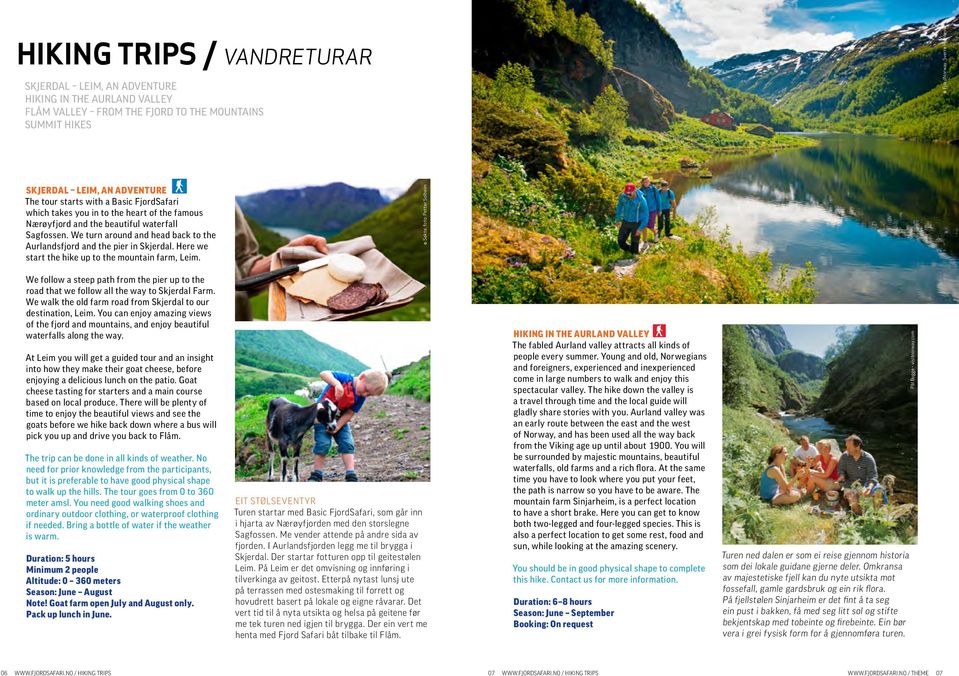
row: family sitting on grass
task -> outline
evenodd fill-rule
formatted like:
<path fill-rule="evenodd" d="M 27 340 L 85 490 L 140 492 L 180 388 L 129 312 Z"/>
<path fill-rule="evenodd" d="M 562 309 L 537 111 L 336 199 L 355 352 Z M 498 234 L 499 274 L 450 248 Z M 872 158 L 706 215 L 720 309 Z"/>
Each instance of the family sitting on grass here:
<path fill-rule="evenodd" d="M 667 180 L 662 180 L 658 189 L 652 184 L 650 176 L 642 178 L 641 186 L 638 190 L 635 184 L 627 182 L 617 204 L 615 218 L 619 225 L 618 246 L 629 254 L 638 254 L 657 243 L 660 237 L 672 238 L 670 218 L 671 210 L 676 208 L 676 194 L 669 189 Z M 626 241 L 631 238 L 630 244 Z"/>
<path fill-rule="evenodd" d="M 888 502 L 887 490 L 879 483 L 877 466 L 874 457 L 863 449 L 863 440 L 855 434 L 845 439 L 845 452 L 838 458 L 833 456 L 830 441 L 820 440 L 813 448 L 807 436 L 802 436 L 789 462 L 789 472 L 793 478 L 787 478 L 786 471 L 787 450 L 782 444 L 772 447 L 765 469 L 760 476 L 760 497 L 774 505 L 787 505 L 795 503 L 807 495 L 813 495 L 816 501 L 819 491 L 842 491 L 843 498 L 853 512 L 859 514 L 863 511 L 859 499 L 864 496 L 880 496 L 884 504 Z M 857 482 L 861 487 L 853 487 Z"/>

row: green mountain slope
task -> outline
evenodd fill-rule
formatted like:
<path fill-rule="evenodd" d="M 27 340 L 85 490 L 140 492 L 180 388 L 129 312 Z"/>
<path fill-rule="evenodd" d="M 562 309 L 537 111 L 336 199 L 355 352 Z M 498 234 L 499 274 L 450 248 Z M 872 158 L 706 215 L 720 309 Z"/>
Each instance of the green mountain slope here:
<path fill-rule="evenodd" d="M 757 95 L 732 89 L 703 69 L 697 69 L 687 62 L 672 37 L 647 10 L 631 0 L 560 0 L 552 3 L 545 0 L 489 0 L 481 13 L 474 13 L 473 36 L 473 69 L 492 78 L 498 67 L 507 62 L 522 63 L 533 71 L 538 91 L 566 102 L 589 103 L 609 83 L 627 99 L 632 119 L 646 121 L 639 126 L 663 131 L 673 116 L 673 110 L 682 110 L 692 116 L 700 116 L 715 108 L 727 110 L 740 121 L 768 124 L 778 129 L 796 129 L 796 123 L 787 112 L 777 109 Z"/>
<path fill-rule="evenodd" d="M 775 360 L 780 369 L 790 375 L 800 384 L 810 381 L 818 381 L 826 376 L 826 364 L 820 357 L 797 350 L 788 350 L 776 355 Z"/>
<path fill-rule="evenodd" d="M 337 232 L 385 205 L 389 202 L 378 190 L 370 188 L 356 188 L 343 183 L 332 183 L 324 186 L 312 186 L 295 189 L 278 189 L 237 197 L 237 201 L 247 216 L 251 216 L 267 227 L 276 228 L 295 228 L 318 234 Z"/>
<path fill-rule="evenodd" d="M 287 243 L 288 239 L 276 232 L 262 225 L 256 220 L 248 215 L 244 214 L 259 246 L 259 253 L 264 256 L 272 254 L 274 251 Z"/>
<path fill-rule="evenodd" d="M 350 373 L 358 373 L 368 368 L 365 364 L 344 352 L 318 341 L 301 331 L 276 331 L 254 330 L 254 331 L 236 331 L 236 363 L 271 372 L 303 375 L 309 377 L 315 377 L 321 370 L 338 370 Z"/>
<path fill-rule="evenodd" d="M 430 183 L 428 179 L 420 179 L 401 197 L 342 231 L 331 241 L 341 241 L 363 235 L 371 235 L 380 251 L 406 272 L 419 281 L 428 285 L 430 280 L 430 248 L 424 240 L 424 228 L 428 225 L 429 193 Z"/>
<path fill-rule="evenodd" d="M 833 75 L 814 87 L 800 86 L 784 95 L 778 104 L 783 108 L 802 114 L 829 120 L 840 120 L 884 113 L 942 85 L 944 76 L 948 79 L 959 74 L 959 44 L 949 44 L 940 46 L 930 46 L 876 60 L 868 71 L 848 79 Z"/>
<path fill-rule="evenodd" d="M 955 104 L 955 89 L 950 87 L 952 79 L 959 75 L 959 17 L 950 17 L 929 25 L 909 24 L 840 45 L 827 52 L 798 53 L 786 50 L 740 55 L 713 64 L 708 70 L 729 85 L 760 94 L 783 111 L 799 116 L 808 127 L 853 131 L 892 132 L 905 137 L 923 140 L 953 140 L 959 138 L 959 109 Z M 917 106 L 909 105 L 927 94 L 929 98 Z"/>
<path fill-rule="evenodd" d="M 401 196 L 388 205 L 371 214 L 339 233 L 332 241 L 340 241 L 364 235 L 372 236 L 378 249 L 399 267 L 412 277 L 426 285 L 426 289 L 417 294 L 411 305 L 374 317 L 378 319 L 400 318 L 424 320 L 429 318 L 430 286 L 430 249 L 429 242 L 430 179 L 419 179 Z"/>
<path fill-rule="evenodd" d="M 769 101 L 785 100 L 829 82 L 853 84 L 860 81 L 882 64 L 912 54 L 916 54 L 927 48 L 955 44 L 959 38 L 959 18 L 952 16 L 929 25 L 918 23 L 896 27 L 859 39 L 840 44 L 827 51 L 796 52 L 792 50 L 777 50 L 755 54 L 741 54 L 714 63 L 706 69 L 725 82 L 742 90 L 760 94 Z"/>
<path fill-rule="evenodd" d="M 918 97 L 877 117 L 878 126 L 891 129 L 893 133 L 902 138 L 926 141 L 959 139 L 959 82 L 959 76 L 955 76 L 919 97 Z"/>
<path fill-rule="evenodd" d="M 723 402 L 727 405 L 737 407 L 745 406 L 766 413 L 777 413 L 782 410 L 802 410 L 810 403 L 807 394 L 793 376 L 781 369 L 774 358 L 761 351 L 752 339 L 756 334 L 756 325 L 748 326 L 728 325 L 723 327 Z M 782 329 L 778 326 L 765 328 Z"/>
<path fill-rule="evenodd" d="M 871 325 L 853 341 L 845 352 L 830 363 L 827 382 L 816 404 L 816 410 L 833 423 L 842 423 L 866 430 L 894 432 L 898 434 L 913 433 L 917 430 L 917 389 L 915 374 L 916 326 Z"/>
<path fill-rule="evenodd" d="M 247 396 L 257 396 L 267 393 L 276 393 L 288 396 L 307 385 L 314 377 L 284 373 L 276 373 L 259 369 L 241 364 L 235 364 L 235 398 L 239 399 Z"/>

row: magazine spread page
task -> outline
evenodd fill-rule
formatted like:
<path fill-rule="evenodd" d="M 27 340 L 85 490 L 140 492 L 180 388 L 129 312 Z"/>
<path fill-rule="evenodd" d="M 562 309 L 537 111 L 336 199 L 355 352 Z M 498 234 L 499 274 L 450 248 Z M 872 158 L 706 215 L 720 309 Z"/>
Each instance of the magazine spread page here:
<path fill-rule="evenodd" d="M 955 672 L 950 561 L 954 549 L 954 336 L 959 298 L 959 11 L 953 2 L 786 0 L 504 0 L 202 5 L 179 0 L 157 7 L 56 1 L 10 8 L 2 30 L 2 217 L 10 235 L 3 417 L 13 442 L 3 484 L 0 676 L 290 672 L 587 676 L 708 673 L 939 676 Z"/>

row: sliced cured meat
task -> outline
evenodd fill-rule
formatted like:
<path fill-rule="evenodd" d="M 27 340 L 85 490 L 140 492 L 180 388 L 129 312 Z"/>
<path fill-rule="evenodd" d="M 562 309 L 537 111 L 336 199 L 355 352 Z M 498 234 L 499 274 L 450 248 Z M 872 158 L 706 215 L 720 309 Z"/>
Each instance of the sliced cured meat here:
<path fill-rule="evenodd" d="M 384 290 L 380 284 L 371 284 L 359 282 L 354 282 L 341 292 L 330 297 L 327 301 L 328 309 L 338 312 L 351 312 L 360 310 L 379 301 L 377 299 Z"/>

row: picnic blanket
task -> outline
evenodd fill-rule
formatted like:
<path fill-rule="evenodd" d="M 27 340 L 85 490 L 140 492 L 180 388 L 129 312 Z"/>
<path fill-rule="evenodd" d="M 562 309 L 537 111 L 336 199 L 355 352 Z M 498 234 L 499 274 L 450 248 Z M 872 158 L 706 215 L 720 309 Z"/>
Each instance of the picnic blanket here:
<path fill-rule="evenodd" d="M 415 295 L 426 286 L 409 276 L 377 249 L 372 237 L 368 235 L 327 245 L 329 253 L 344 253 L 356 256 L 367 265 L 362 282 L 382 284 L 389 295 L 383 303 L 353 312 L 333 312 L 324 305 L 329 297 L 345 289 L 349 285 L 333 278 L 325 267 L 281 279 L 270 285 L 269 320 L 274 321 L 331 321 L 349 319 L 381 312 L 406 305 L 412 301 Z M 281 247 L 272 255 L 271 270 L 288 265 L 325 256 L 313 247 Z"/>

